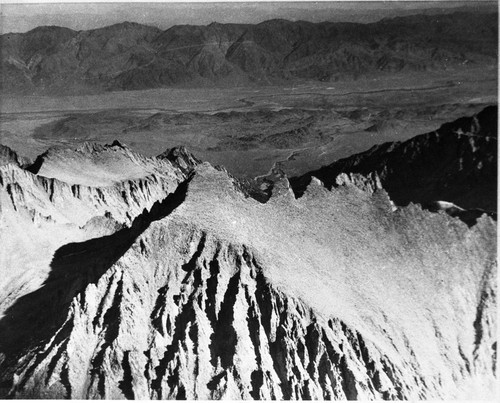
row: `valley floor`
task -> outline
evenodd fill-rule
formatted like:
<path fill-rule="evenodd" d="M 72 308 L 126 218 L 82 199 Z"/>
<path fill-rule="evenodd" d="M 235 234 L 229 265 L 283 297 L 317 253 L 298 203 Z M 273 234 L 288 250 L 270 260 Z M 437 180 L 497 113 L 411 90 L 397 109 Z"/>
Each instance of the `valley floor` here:
<path fill-rule="evenodd" d="M 484 67 L 449 71 L 386 75 L 350 81 L 322 83 L 301 83 L 296 85 L 228 88 L 171 88 L 74 96 L 3 96 L 0 105 L 0 143 L 8 146 L 31 159 L 51 146 L 68 147 L 87 141 L 109 143 L 117 139 L 146 155 L 155 155 L 167 148 L 183 145 L 205 160 L 217 165 L 223 165 L 236 176 L 251 177 L 264 176 L 274 167 L 282 169 L 290 176 L 298 175 L 387 141 L 406 140 L 418 134 L 435 130 L 444 122 L 475 113 L 497 100 L 497 69 Z"/>

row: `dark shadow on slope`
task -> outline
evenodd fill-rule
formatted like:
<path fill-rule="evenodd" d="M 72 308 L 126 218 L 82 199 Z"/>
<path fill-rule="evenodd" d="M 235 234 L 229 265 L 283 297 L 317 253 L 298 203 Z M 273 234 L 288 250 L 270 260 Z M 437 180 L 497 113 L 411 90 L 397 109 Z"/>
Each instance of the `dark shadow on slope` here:
<path fill-rule="evenodd" d="M 31 173 L 35 175 L 37 175 L 41 168 L 47 155 L 47 151 L 42 154 L 37 156 L 37 157 L 34 162 L 30 165 L 26 167 L 26 170 Z"/>
<path fill-rule="evenodd" d="M 297 198 L 304 194 L 313 176 L 321 180 L 328 189 L 336 187 L 336 177 L 342 173 L 354 173 L 366 176 L 375 172 L 379 177 L 382 185 L 397 206 L 407 206 L 410 202 L 421 204 L 425 209 L 427 205 L 433 205 L 438 201 L 446 201 L 456 205 L 466 211 L 452 214 L 471 226 L 483 212 L 495 219 L 497 204 L 497 124 L 498 110 L 495 104 L 486 108 L 474 116 L 461 118 L 449 123 L 445 123 L 436 131 L 420 135 L 403 142 L 391 142 L 377 145 L 366 151 L 334 162 L 317 170 L 288 179 Z"/>
<path fill-rule="evenodd" d="M 66 318 L 69 306 L 74 297 L 81 292 L 91 283 L 96 283 L 103 274 L 123 255 L 150 224 L 167 216 L 183 202 L 185 198 L 190 177 L 179 185 L 174 193 L 167 196 L 163 201 L 154 203 L 150 211 L 146 210 L 134 220 L 131 226 L 123 229 L 111 235 L 93 239 L 84 242 L 67 244 L 56 250 L 51 263 L 51 273 L 41 288 L 20 298 L 6 312 L 5 316 L 0 321 L 0 353 L 5 354 L 5 360 L 0 365 L 0 372 L 1 380 L 0 389 L 8 387 L 10 375 L 3 373 L 2 367 L 8 368 L 17 362 L 18 357 L 29 348 L 35 348 L 48 340 L 63 324 Z M 86 301 L 80 301 L 83 306 Z"/>

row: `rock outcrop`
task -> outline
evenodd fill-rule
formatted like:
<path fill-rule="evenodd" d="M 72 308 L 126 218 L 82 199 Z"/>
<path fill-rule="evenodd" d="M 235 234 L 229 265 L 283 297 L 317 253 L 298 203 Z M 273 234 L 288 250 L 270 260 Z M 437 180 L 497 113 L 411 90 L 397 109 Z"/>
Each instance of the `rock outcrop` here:
<path fill-rule="evenodd" d="M 24 158 L 19 156 L 16 152 L 9 147 L 0 144 L 0 166 L 11 164 L 18 166 L 29 165 L 28 160 Z"/>
<path fill-rule="evenodd" d="M 180 168 L 184 173 L 188 173 L 192 171 L 195 167 L 201 163 L 202 161 L 197 158 L 183 146 L 180 146 L 167 150 L 159 155 L 158 155 L 157 159 L 165 159 L 171 162 L 176 166 Z"/>
<path fill-rule="evenodd" d="M 23 398 L 122 399 L 401 399 L 465 398 L 480 389 L 491 398 L 496 376 L 496 222 L 483 214 L 471 228 L 456 218 L 423 210 L 416 204 L 396 209 L 376 176 L 345 175 L 331 191 L 314 178 L 298 200 L 284 177 L 274 185 L 270 199 L 265 204 L 243 194 L 240 184 L 225 171 L 197 161 L 187 170 L 183 150 L 167 153 L 183 161 L 177 166 L 171 158 L 143 159 L 118 145 L 67 152 L 83 164 L 97 170 L 102 155 L 131 170 L 130 159 L 155 180 L 131 179 L 96 188 L 82 185 L 73 193 L 73 184 L 40 176 L 52 166 L 64 167 L 55 152 L 45 155 L 36 174 L 8 164 L 1 168 L 0 215 L 0 267 L 2 271 L 0 308 L 0 390 L 3 397 Z M 50 208 L 52 219 L 37 220 L 31 211 L 44 212 Z M 81 218 L 68 219 L 69 211 L 84 211 Z M 19 275 L 5 278 L 9 269 Z M 78 179 L 77 170 L 68 169 Z M 16 252 L 22 244 L 22 256 Z"/>

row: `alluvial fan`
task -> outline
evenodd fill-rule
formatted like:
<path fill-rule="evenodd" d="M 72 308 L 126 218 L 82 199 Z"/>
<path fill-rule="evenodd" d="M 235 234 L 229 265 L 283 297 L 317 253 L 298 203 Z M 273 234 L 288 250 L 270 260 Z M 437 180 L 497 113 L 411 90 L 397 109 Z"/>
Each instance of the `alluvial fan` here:
<path fill-rule="evenodd" d="M 143 158 L 119 143 L 108 146 L 88 145 L 73 151 L 50 150 L 24 169 L 12 154 L 0 169 L 0 314 L 0 396 L 13 398 L 132 399 L 417 399 L 478 397 L 479 391 L 492 399 L 496 374 L 496 223 L 489 215 L 481 215 L 472 226 L 444 212 L 431 212 L 412 202 L 405 207 L 395 206 L 376 175 L 342 174 L 331 191 L 313 177 L 301 197 L 296 199 L 286 178 L 274 184 L 270 198 L 264 203 L 248 196 L 240 182 L 223 170 L 197 160 L 183 148 L 168 151 L 155 158 Z M 94 178 L 102 178 L 98 186 L 90 186 Z"/>

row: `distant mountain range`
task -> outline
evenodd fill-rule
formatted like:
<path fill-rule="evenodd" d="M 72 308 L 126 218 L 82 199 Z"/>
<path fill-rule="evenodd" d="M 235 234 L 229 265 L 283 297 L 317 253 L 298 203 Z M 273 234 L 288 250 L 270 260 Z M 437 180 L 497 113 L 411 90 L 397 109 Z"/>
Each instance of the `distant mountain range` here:
<path fill-rule="evenodd" d="M 77 30 L 87 30 L 100 28 L 126 21 L 149 25 L 165 30 L 180 23 L 192 25 L 207 25 L 214 21 L 221 23 L 256 24 L 272 19 L 279 18 L 295 21 L 373 23 L 382 19 L 419 14 L 435 15 L 457 12 L 497 12 L 498 1 L 459 0 L 461 1 L 446 0 L 448 1 L 402 1 L 394 2 L 372 1 L 272 2 L 196 2 L 188 4 L 184 3 L 164 2 L 146 3 L 142 2 L 116 3 L 93 3 L 89 6 L 83 2 L 77 3 L 67 3 L 63 6 L 48 3 L 28 4 L 3 4 L 2 9 L 2 23 L 0 27 L 0 34 L 15 32 L 26 32 L 39 26 L 61 26 Z"/>
<path fill-rule="evenodd" d="M 126 22 L 95 30 L 79 31 L 53 26 L 36 28 L 26 33 L 13 33 L 0 36 L 1 58 L 1 91 L 6 92 L 56 91 L 68 93 L 109 90 L 128 90 L 176 86 L 232 85 L 280 83 L 295 80 L 333 81 L 381 72 L 417 71 L 441 69 L 472 65 L 495 65 L 498 57 L 498 13 L 455 12 L 441 15 L 417 15 L 386 19 L 370 24 L 271 20 L 258 24 L 212 24 L 205 26 L 177 25 L 165 31 L 149 26 Z"/>

